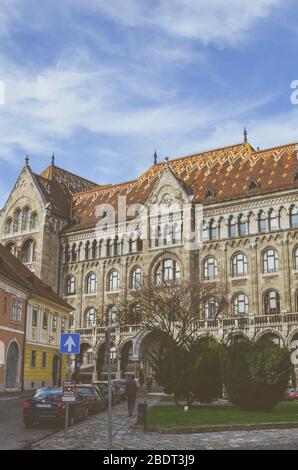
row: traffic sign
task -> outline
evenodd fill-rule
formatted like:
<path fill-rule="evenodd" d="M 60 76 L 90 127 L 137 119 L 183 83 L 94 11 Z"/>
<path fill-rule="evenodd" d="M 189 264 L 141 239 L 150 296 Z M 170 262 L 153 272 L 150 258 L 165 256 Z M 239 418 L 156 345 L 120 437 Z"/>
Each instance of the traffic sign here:
<path fill-rule="evenodd" d="M 76 385 L 70 381 L 64 381 L 63 384 L 63 390 L 62 401 L 65 402 L 69 403 L 70 402 L 75 402 L 76 389 Z"/>
<path fill-rule="evenodd" d="M 65 354 L 79 354 L 80 352 L 80 334 L 69 334 L 63 333 L 62 335 L 61 333 L 60 346 L 60 353 Z"/>

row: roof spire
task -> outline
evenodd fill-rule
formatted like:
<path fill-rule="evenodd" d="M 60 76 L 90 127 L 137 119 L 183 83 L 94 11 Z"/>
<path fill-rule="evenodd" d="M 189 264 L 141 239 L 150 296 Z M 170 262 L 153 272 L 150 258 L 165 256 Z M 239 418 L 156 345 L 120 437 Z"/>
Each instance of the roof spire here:
<path fill-rule="evenodd" d="M 247 143 L 248 142 L 247 138 L 248 134 L 246 127 L 244 127 L 243 136 L 244 134 L 244 143 Z"/>
<path fill-rule="evenodd" d="M 29 157 L 27 154 L 25 160 L 25 165 L 28 166 L 29 164 Z"/>
<path fill-rule="evenodd" d="M 154 158 L 154 165 L 158 164 L 157 163 L 157 161 L 158 155 L 157 157 L 157 152 L 155 149 Z"/>
<path fill-rule="evenodd" d="M 55 155 L 53 152 L 51 163 L 52 166 L 55 166 Z"/>

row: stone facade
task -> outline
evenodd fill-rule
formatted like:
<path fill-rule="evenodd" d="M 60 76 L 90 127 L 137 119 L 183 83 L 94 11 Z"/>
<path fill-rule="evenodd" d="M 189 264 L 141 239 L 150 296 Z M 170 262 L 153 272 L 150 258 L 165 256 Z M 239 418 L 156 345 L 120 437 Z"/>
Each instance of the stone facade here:
<path fill-rule="evenodd" d="M 297 361 L 296 350 L 298 343 L 298 177 L 297 149 L 295 145 L 255 152 L 249 145 L 245 144 L 155 165 L 137 180 L 121 185 L 97 186 L 83 180 L 82 187 L 78 177 L 58 168 L 56 180 L 65 189 L 68 176 L 76 185 L 76 190 L 70 184 L 64 198 L 72 200 L 67 213 L 44 196 L 40 181 L 26 164 L 0 216 L 1 242 L 13 249 L 11 243 L 16 244 L 16 255 L 20 257 L 28 236 L 37 243 L 35 261 L 28 264 L 37 274 L 63 296 L 75 311 L 71 328 L 82 334 L 80 378 L 86 382 L 105 376 L 104 353 L 104 319 L 121 296 L 129 298 L 132 285 L 137 276 L 177 276 L 181 279 L 190 280 L 199 276 L 203 282 L 218 282 L 228 303 L 227 311 L 216 317 L 216 306 L 211 302 L 206 305 L 204 317 L 198 320 L 201 335 L 210 334 L 219 341 L 226 341 L 231 333 L 256 340 L 264 335 L 270 336 L 272 340 L 291 349 L 294 365 Z M 118 377 L 137 371 L 141 364 L 146 374 L 150 373 L 146 350 L 157 347 L 154 337 L 140 333 L 136 324 L 112 327 L 112 350 L 113 374 Z M 99 227 L 95 209 L 103 203 L 109 203 L 115 208 L 117 195 L 127 195 L 125 207 L 142 204 L 124 223 L 117 215 L 115 224 L 108 223 Z M 38 213 L 38 226 L 31 232 L 6 232 L 7 220 L 14 217 L 15 209 L 28 207 Z M 191 246 L 186 240 L 191 229 L 199 233 L 197 245 Z M 55 179 L 55 167 L 43 173 L 42 184 Z M 153 207 L 163 208 L 162 215 L 155 215 Z M 143 218 L 145 211 L 150 217 Z"/>

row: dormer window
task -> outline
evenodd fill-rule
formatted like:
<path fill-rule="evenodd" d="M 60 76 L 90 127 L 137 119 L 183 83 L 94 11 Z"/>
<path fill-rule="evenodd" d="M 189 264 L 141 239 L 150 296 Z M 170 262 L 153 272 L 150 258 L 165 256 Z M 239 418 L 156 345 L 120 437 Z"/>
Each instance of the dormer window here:
<path fill-rule="evenodd" d="M 259 189 L 260 186 L 258 182 L 254 180 L 250 181 L 248 188 L 249 191 L 253 191 L 254 190 Z"/>
<path fill-rule="evenodd" d="M 215 194 L 212 188 L 208 188 L 205 194 L 205 199 L 215 197 Z"/>

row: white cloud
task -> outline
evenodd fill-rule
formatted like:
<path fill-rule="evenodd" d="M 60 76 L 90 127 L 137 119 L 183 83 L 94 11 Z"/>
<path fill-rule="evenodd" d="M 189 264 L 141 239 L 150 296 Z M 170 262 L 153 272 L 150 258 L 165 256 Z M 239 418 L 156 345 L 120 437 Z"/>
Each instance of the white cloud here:
<path fill-rule="evenodd" d="M 91 9 L 105 14 L 117 22 L 132 27 L 153 27 L 157 26 L 168 33 L 187 38 L 198 39 L 205 43 L 213 42 L 220 45 L 227 44 L 235 46 L 242 38 L 264 18 L 271 14 L 274 8 L 280 7 L 289 0 L 160 0 L 149 2 L 141 2 L 137 0 L 114 0 L 110 2 L 103 0 L 87 0 L 83 2 L 79 0 L 71 1 L 77 8 Z"/>

